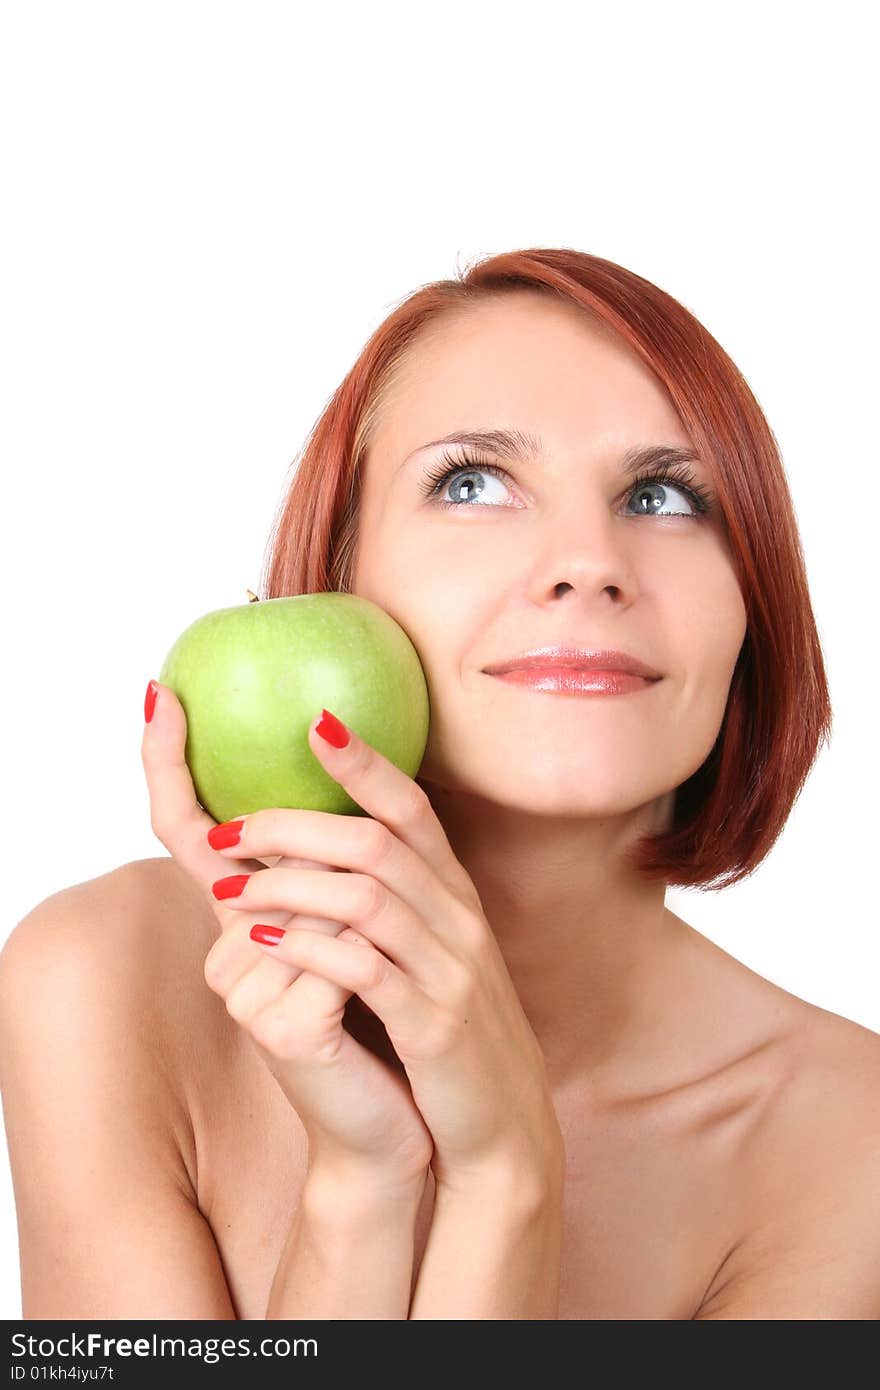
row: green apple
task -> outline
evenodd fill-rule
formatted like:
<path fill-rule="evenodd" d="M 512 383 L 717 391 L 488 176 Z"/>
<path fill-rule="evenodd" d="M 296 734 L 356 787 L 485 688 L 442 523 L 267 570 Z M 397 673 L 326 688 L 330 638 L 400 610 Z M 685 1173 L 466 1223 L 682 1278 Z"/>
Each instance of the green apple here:
<path fill-rule="evenodd" d="M 429 698 L 423 669 L 408 634 L 383 608 L 359 596 L 338 592 L 322 592 L 260 601 L 253 595 L 247 604 L 208 612 L 185 629 L 169 651 L 158 677 L 178 698 L 188 719 L 185 756 L 199 802 L 217 822 L 271 807 L 305 808 L 352 815 L 367 814 L 322 767 L 308 745 L 308 727 L 325 707 L 381 754 L 413 778 L 419 770 L 429 734 Z"/>

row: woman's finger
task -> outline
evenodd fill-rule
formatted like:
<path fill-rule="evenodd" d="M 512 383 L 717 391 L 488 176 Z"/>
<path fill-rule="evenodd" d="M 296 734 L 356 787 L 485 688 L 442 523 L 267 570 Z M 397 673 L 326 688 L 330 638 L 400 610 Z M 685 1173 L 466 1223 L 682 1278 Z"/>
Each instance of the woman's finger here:
<path fill-rule="evenodd" d="M 378 881 L 365 875 L 279 867 L 248 875 L 230 875 L 214 883 L 211 890 L 218 899 L 252 917 L 268 909 L 286 908 L 290 914 L 310 914 L 331 919 L 355 928 L 428 994 L 440 996 L 460 972 L 460 963 L 421 916 Z"/>
<path fill-rule="evenodd" d="M 150 721 L 145 724 L 142 745 L 142 757 L 150 798 L 152 830 L 181 866 L 203 890 L 215 911 L 221 929 L 224 933 L 239 920 L 210 894 L 209 886 L 221 868 L 250 873 L 264 869 L 267 858 L 272 866 L 288 862 L 281 851 L 253 857 L 234 857 L 217 854 L 206 841 L 207 832 L 217 828 L 213 818 L 199 805 L 185 755 L 187 729 L 185 712 L 175 693 L 168 687 L 151 682 L 159 688 Z M 316 930 L 338 931 L 340 923 L 315 917 L 307 923 Z M 327 868 L 326 862 L 309 857 L 293 859 L 292 866 Z M 272 914 L 276 925 L 284 925 L 290 917 L 285 911 Z M 277 968 L 272 974 L 280 981 L 284 973 Z"/>
<path fill-rule="evenodd" d="M 182 705 L 171 689 L 151 680 L 159 688 L 150 719 L 144 723 L 141 752 L 150 803 L 150 819 L 153 832 L 169 852 L 200 885 L 209 884 L 218 859 L 205 838 L 216 822 L 199 803 L 185 755 L 187 732 L 186 718 Z M 241 871 L 250 872 L 262 866 L 259 859 L 241 859 Z M 148 713 L 150 695 L 148 691 L 144 714 Z"/>
<path fill-rule="evenodd" d="M 384 1023 L 390 1037 L 398 1036 L 410 1039 L 429 1039 L 439 1018 L 439 1011 L 430 999 L 391 961 L 369 944 L 362 944 L 350 938 L 330 937 L 302 929 L 290 928 L 270 946 L 258 923 L 251 931 L 265 938 L 258 943 L 261 949 L 284 961 L 320 975 L 344 989 L 357 994 Z M 285 999 L 279 999 L 264 1014 L 285 1008 Z M 270 928 L 272 937 L 281 929 Z"/>
<path fill-rule="evenodd" d="M 414 780 L 328 711 L 322 710 L 320 716 L 312 721 L 307 734 L 309 746 L 324 769 L 369 816 L 387 826 L 399 840 L 410 847 L 431 869 L 453 894 L 468 902 L 472 901 L 475 891 L 472 881 L 453 851 L 445 832 L 425 792 Z"/>
<path fill-rule="evenodd" d="M 257 957 L 241 975 L 225 997 L 227 1012 L 243 1027 L 249 1028 L 256 1016 L 271 1006 L 284 1000 L 293 1028 L 298 1018 L 308 1018 L 311 1024 L 315 1019 L 334 1020 L 341 1026 L 341 1015 L 352 991 L 318 974 L 310 973 L 301 965 L 255 952 Z M 250 943 L 252 950 L 256 944 L 252 939 Z"/>
<path fill-rule="evenodd" d="M 215 826 L 207 832 L 208 843 L 229 863 L 236 856 L 248 856 L 264 861 L 274 855 L 323 863 L 378 879 L 414 910 L 442 922 L 457 899 L 424 859 L 386 825 L 374 819 L 296 808 L 267 808 Z"/>

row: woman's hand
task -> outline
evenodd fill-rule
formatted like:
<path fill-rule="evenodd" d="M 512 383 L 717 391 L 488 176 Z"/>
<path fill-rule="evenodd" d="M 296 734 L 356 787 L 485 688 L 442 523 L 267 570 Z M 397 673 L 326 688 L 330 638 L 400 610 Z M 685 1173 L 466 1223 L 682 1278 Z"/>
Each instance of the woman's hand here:
<path fill-rule="evenodd" d="M 265 955 L 305 970 L 358 996 L 380 1019 L 408 1077 L 414 1099 L 433 1140 L 432 1170 L 437 1181 L 452 1186 L 503 1167 L 526 1178 L 559 1175 L 565 1149 L 550 1093 L 543 1054 L 525 1014 L 470 877 L 455 856 L 427 796 L 418 784 L 351 731 L 346 747 L 333 747 L 316 732 L 316 719 L 307 733 L 310 747 L 326 771 L 367 813 L 367 818 L 292 809 L 264 809 L 242 818 L 240 843 L 232 853 L 264 857 L 282 853 L 286 863 L 215 883 L 212 890 L 248 923 L 265 920 L 266 910 L 314 914 L 350 924 L 370 945 L 357 944 L 346 932 L 332 938 L 293 918 L 275 945 L 259 945 Z M 262 1013 L 262 1027 L 285 1037 L 290 1003 L 282 996 Z M 315 858 L 348 871 L 334 874 L 290 866 L 290 856 Z M 331 716 L 330 727 L 346 732 Z"/>
<path fill-rule="evenodd" d="M 372 1018 L 345 984 L 308 972 L 308 964 L 268 953 L 248 935 L 257 920 L 281 928 L 293 923 L 314 941 L 339 936 L 341 946 L 375 957 L 374 949 L 332 912 L 315 915 L 289 895 L 275 905 L 263 901 L 256 912 L 241 899 L 219 900 L 210 887 L 222 874 L 309 873 L 314 879 L 339 879 L 330 855 L 287 856 L 280 850 L 257 849 L 257 857 L 243 858 L 239 850 L 218 853 L 207 840 L 216 823 L 198 803 L 185 755 L 187 716 L 172 689 L 160 685 L 153 718 L 143 729 L 142 758 L 149 790 L 152 829 L 171 855 L 197 883 L 214 910 L 221 931 L 206 957 L 204 971 L 208 986 L 223 998 L 228 1012 L 247 1033 L 297 1113 L 309 1137 L 309 1161 L 341 1179 L 407 1195 L 424 1186 L 433 1145 L 399 1062 L 380 1061 L 381 1041 L 370 1051 Z M 324 828 L 323 843 L 330 849 L 335 835 L 349 824 L 348 817 L 281 809 L 257 812 L 263 818 L 311 816 Z M 347 1000 L 360 1033 L 369 1043 L 364 1047 L 342 1026 Z M 282 855 L 271 871 L 260 860 Z"/>

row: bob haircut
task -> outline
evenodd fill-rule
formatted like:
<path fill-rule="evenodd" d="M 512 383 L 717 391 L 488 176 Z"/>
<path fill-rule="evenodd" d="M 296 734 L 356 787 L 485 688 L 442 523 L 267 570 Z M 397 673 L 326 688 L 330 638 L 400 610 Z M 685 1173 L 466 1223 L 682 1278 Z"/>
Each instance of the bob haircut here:
<path fill-rule="evenodd" d="M 499 295 L 524 289 L 562 298 L 612 328 L 650 367 L 667 389 L 696 451 L 711 471 L 743 598 L 748 622 L 718 737 L 705 762 L 676 791 L 673 821 L 665 832 L 640 838 L 630 852 L 630 866 L 650 880 L 665 880 L 670 886 L 718 892 L 753 873 L 780 835 L 822 745 L 830 739 L 832 714 L 825 670 L 794 509 L 777 442 L 745 378 L 716 340 L 681 303 L 646 279 L 610 261 L 568 248 L 535 249 L 506 252 L 476 262 L 455 278 L 427 284 L 403 300 L 373 334 L 313 427 L 270 534 L 261 585 L 265 599 L 325 591 L 350 592 L 356 551 L 361 468 L 374 426 L 400 367 L 429 329 Z"/>

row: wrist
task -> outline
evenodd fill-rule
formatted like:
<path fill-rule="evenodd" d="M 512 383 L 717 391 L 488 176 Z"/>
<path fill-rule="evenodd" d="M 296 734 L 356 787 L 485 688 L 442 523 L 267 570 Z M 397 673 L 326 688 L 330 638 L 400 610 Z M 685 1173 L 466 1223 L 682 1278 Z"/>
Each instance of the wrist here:
<path fill-rule="evenodd" d="M 500 1149 L 454 1171 L 434 1172 L 437 1197 L 445 1193 L 473 1197 L 478 1200 L 490 1194 L 503 1197 L 508 1206 L 519 1208 L 525 1212 L 539 1211 L 562 1201 L 565 1186 L 566 1160 L 563 1143 L 550 1143 L 537 1157 L 533 1152 L 513 1147 Z"/>
<path fill-rule="evenodd" d="M 375 1173 L 368 1169 L 316 1161 L 309 1166 L 300 1202 L 312 1217 L 322 1223 L 364 1226 L 416 1218 L 427 1178 L 427 1168 L 421 1176 L 399 1180 L 385 1173 Z"/>

